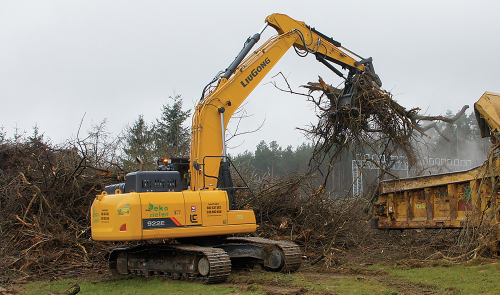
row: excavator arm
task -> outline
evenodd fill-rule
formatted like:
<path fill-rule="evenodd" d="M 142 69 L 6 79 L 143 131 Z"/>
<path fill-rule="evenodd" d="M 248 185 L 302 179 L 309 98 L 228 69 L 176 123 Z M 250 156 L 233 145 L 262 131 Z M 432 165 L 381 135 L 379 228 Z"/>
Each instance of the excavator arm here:
<path fill-rule="evenodd" d="M 283 14 L 274 14 L 266 17 L 266 23 L 277 30 L 278 34 L 283 34 L 287 32 L 293 31 L 297 32 L 299 38 L 294 42 L 293 46 L 298 49 L 310 53 L 314 54 L 319 61 L 324 63 L 324 60 L 335 63 L 345 69 L 352 71 L 360 70 L 363 71 L 366 64 L 371 64 L 371 58 L 365 59 L 351 51 L 341 46 L 341 43 L 309 26 L 303 22 L 297 21 Z M 331 69 L 338 75 L 345 78 L 342 73 L 335 68 L 328 66 Z M 354 58 L 349 55 L 351 55 L 356 56 Z"/>
<path fill-rule="evenodd" d="M 218 182 L 219 168 L 226 159 L 225 144 L 224 136 L 226 127 L 232 115 L 248 96 L 290 48 L 294 47 L 299 55 L 315 54 L 317 60 L 324 64 L 338 75 L 346 79 L 344 92 L 339 101 L 340 105 L 349 105 L 351 101 L 351 80 L 357 75 L 369 71 L 377 84 L 381 84 L 373 69 L 371 58 L 365 59 L 354 53 L 342 47 L 340 43 L 301 22 L 282 14 L 272 14 L 266 18 L 266 25 L 263 30 L 248 39 L 243 49 L 233 62 L 221 75 L 216 77 L 204 90 L 202 97 L 195 110 L 192 123 L 191 144 L 191 190 L 216 189 Z M 260 35 L 268 25 L 277 30 L 278 35 L 271 38 L 250 55 L 246 57 L 254 45 L 260 39 Z M 347 77 L 331 63 L 331 62 L 349 71 Z M 210 86 L 213 82 L 217 84 L 209 91 Z"/>

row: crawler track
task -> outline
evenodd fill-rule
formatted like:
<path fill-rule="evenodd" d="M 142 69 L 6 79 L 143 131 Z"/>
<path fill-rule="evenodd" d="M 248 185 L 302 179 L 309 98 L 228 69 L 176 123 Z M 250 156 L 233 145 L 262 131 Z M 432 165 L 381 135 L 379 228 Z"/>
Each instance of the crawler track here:
<path fill-rule="evenodd" d="M 122 248 L 114 250 L 110 256 L 109 263 L 111 271 L 115 274 L 132 274 L 144 276 L 151 276 L 153 275 L 169 277 L 175 279 L 183 279 L 196 280 L 208 284 L 224 282 L 231 272 L 231 262 L 229 257 L 224 250 L 217 248 L 188 245 L 144 245 L 132 248 Z M 208 263 L 205 267 L 207 273 L 205 274 L 199 271 L 198 265 L 202 259 Z"/>
<path fill-rule="evenodd" d="M 175 245 L 160 244 L 152 245 L 143 245 L 131 248 L 122 248 L 116 249 L 110 254 L 109 261 L 110 268 L 113 273 L 119 275 L 133 274 L 143 276 L 163 276 L 178 279 L 194 280 L 208 284 L 224 282 L 231 273 L 231 259 L 251 259 L 262 265 L 267 269 L 274 271 L 289 272 L 294 272 L 300 267 L 302 254 L 299 247 L 295 244 L 290 242 L 278 241 L 255 237 L 244 237 L 240 238 L 232 237 L 226 239 L 220 244 L 214 247 L 187 244 Z"/>
<path fill-rule="evenodd" d="M 261 245 L 273 245 L 278 246 L 284 255 L 284 267 L 279 271 L 287 273 L 294 272 L 299 269 L 301 265 L 302 253 L 299 247 L 295 244 L 291 242 L 281 241 L 272 240 L 263 238 L 255 237 L 242 237 L 244 238 L 236 237 L 231 237 L 226 239 L 230 242 L 241 243 L 249 243 Z"/>
<path fill-rule="evenodd" d="M 199 253 L 203 253 L 209 262 L 210 268 L 210 272 L 208 276 L 202 277 L 203 283 L 208 284 L 224 282 L 230 274 L 231 270 L 231 262 L 229 257 L 225 251 L 221 249 L 217 248 L 205 247 L 189 245 L 182 245 L 180 246 L 173 246 L 177 249 L 188 252 Z"/>

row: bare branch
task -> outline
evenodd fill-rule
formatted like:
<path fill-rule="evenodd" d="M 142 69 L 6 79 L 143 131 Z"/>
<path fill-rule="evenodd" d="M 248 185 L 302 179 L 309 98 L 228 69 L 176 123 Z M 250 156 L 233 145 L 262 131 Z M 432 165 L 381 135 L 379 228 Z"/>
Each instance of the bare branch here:
<path fill-rule="evenodd" d="M 306 94 L 293 91 L 285 76 L 284 76 L 282 72 L 279 72 L 279 73 L 272 77 L 273 78 L 274 78 L 279 75 L 281 75 L 283 78 L 286 84 L 287 84 L 288 90 L 278 87 L 276 82 L 275 81 L 271 81 L 265 84 L 271 83 L 269 84 L 271 84 L 276 88 L 281 91 L 297 95 L 305 96 L 312 99 L 315 98 L 310 95 L 311 94 Z"/>

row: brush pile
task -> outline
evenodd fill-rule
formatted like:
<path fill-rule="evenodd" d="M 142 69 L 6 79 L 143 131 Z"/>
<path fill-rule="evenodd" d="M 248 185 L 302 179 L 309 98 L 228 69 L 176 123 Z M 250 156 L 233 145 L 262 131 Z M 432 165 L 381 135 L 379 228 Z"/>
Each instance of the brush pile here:
<path fill-rule="evenodd" d="M 107 169 L 97 161 L 102 154 L 93 152 L 100 150 L 90 140 L 76 141 L 65 147 L 58 147 L 44 141 L 40 135 L 23 140 L 0 142 L 0 240 L 2 241 L 0 251 L 0 277 L 26 277 L 43 274 L 58 277 L 62 277 L 70 274 L 77 275 L 83 270 L 105 263 L 104 255 L 108 246 L 91 240 L 89 212 L 92 201 L 97 193 L 106 185 L 116 181 L 112 171 Z"/>
<path fill-rule="evenodd" d="M 106 185 L 121 182 L 122 172 L 115 163 L 114 154 L 118 145 L 112 141 L 106 141 L 106 137 L 98 127 L 84 140 L 76 139 L 61 147 L 50 144 L 37 134 L 25 140 L 0 140 L 0 282 L 7 277 L 42 275 L 61 277 L 78 274 L 106 264 L 105 254 L 117 245 L 93 241 L 90 237 L 90 207 L 94 198 Z M 389 238 L 390 234 L 370 231 L 368 223 L 370 205 L 367 199 L 345 198 L 332 198 L 322 187 L 318 189 L 313 186 L 312 173 L 302 174 L 292 174 L 281 179 L 263 175 L 251 182 L 262 203 L 262 210 L 241 200 L 240 205 L 257 209 L 256 216 L 263 215 L 263 224 L 260 235 L 276 239 L 291 239 L 301 245 L 305 254 L 315 263 L 325 258 L 331 265 L 339 263 L 338 257 L 348 257 L 351 250 L 358 249 L 362 255 L 373 252 L 375 256 L 380 254 L 380 247 L 399 253 L 422 257 L 414 248 L 420 245 L 441 245 L 452 239 L 448 237 L 441 242 L 431 241 L 428 235 L 415 235 L 422 239 L 421 243 L 399 237 Z M 340 155 L 341 151 L 350 149 L 351 145 L 387 149 L 399 149 L 405 152 L 409 159 L 414 159 L 415 153 L 412 142 L 416 137 L 416 131 L 424 131 L 417 121 L 426 119 L 418 115 L 418 109 L 407 110 L 394 101 L 391 94 L 376 87 L 368 76 L 361 76 L 355 81 L 354 102 L 349 106 L 339 106 L 340 90 L 327 85 L 322 81 L 305 86 L 312 92 L 321 91 L 322 95 L 313 101 L 320 110 L 318 124 L 308 131 L 317 143 L 314 157 L 319 163 L 322 158 L 330 157 L 330 163 Z M 424 246 L 422 253 L 436 248 Z"/>
<path fill-rule="evenodd" d="M 90 237 L 90 208 L 93 198 L 108 184 L 120 182 L 117 178 L 119 171 L 113 170 L 115 166 L 98 159 L 110 159 L 100 152 L 110 151 L 109 146 L 103 148 L 94 142 L 78 141 L 66 147 L 57 147 L 35 137 L 25 141 L 0 143 L 0 238 L 2 242 L 0 249 L 0 284 L 21 277 L 61 278 L 78 276 L 107 268 L 105 255 L 121 244 L 94 242 Z M 373 263 L 379 261 L 393 262 L 402 258 L 422 259 L 437 251 L 449 246 L 454 237 L 435 232 L 435 237 L 425 232 L 405 232 L 402 237 L 400 233 L 372 231 L 368 224 L 370 203 L 365 198 L 333 198 L 321 188 L 315 188 L 313 174 L 291 174 L 284 177 L 274 177 L 267 175 L 248 177 L 249 183 L 262 203 L 262 212 L 255 204 L 247 203 L 249 195 L 239 200 L 241 207 L 256 209 L 256 216 L 263 215 L 263 222 L 259 235 L 273 239 L 290 239 L 300 245 L 310 264 L 324 262 L 329 266 L 342 265 L 348 263 Z"/>
<path fill-rule="evenodd" d="M 318 264 L 330 267 L 345 265 L 356 265 L 382 262 L 393 263 L 402 259 L 412 259 L 423 260 L 439 251 L 446 253 L 459 236 L 460 231 L 440 231 L 408 230 L 403 233 L 396 231 L 382 231 L 370 229 L 370 202 L 367 198 L 346 196 L 342 198 L 332 198 L 330 194 L 321 188 L 317 189 L 312 185 L 314 178 L 311 174 L 290 174 L 283 177 L 267 175 L 260 177 L 248 178 L 248 183 L 257 194 L 262 205 L 263 223 L 258 232 L 260 236 L 276 240 L 291 240 L 300 246 L 303 253 L 307 260 L 304 265 L 313 265 Z M 246 209 L 255 209 L 257 220 L 259 220 L 260 212 L 254 204 L 246 205 Z M 241 204 L 250 197 L 246 196 L 237 202 Z"/>

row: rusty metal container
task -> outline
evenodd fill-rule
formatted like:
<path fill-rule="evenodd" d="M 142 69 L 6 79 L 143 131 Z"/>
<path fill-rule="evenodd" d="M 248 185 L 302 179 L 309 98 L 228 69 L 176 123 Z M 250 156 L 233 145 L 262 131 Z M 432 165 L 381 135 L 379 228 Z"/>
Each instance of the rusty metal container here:
<path fill-rule="evenodd" d="M 492 193 L 492 179 L 496 184 L 498 180 L 498 162 L 494 160 L 494 169 L 486 169 L 485 165 L 466 171 L 403 179 L 384 181 L 379 184 L 377 197 L 374 203 L 372 223 L 372 228 L 386 229 L 437 228 L 462 228 L 468 224 L 476 226 L 484 222 L 491 224 L 497 224 L 500 220 L 499 214 L 496 209 L 500 205 L 498 192 Z"/>

